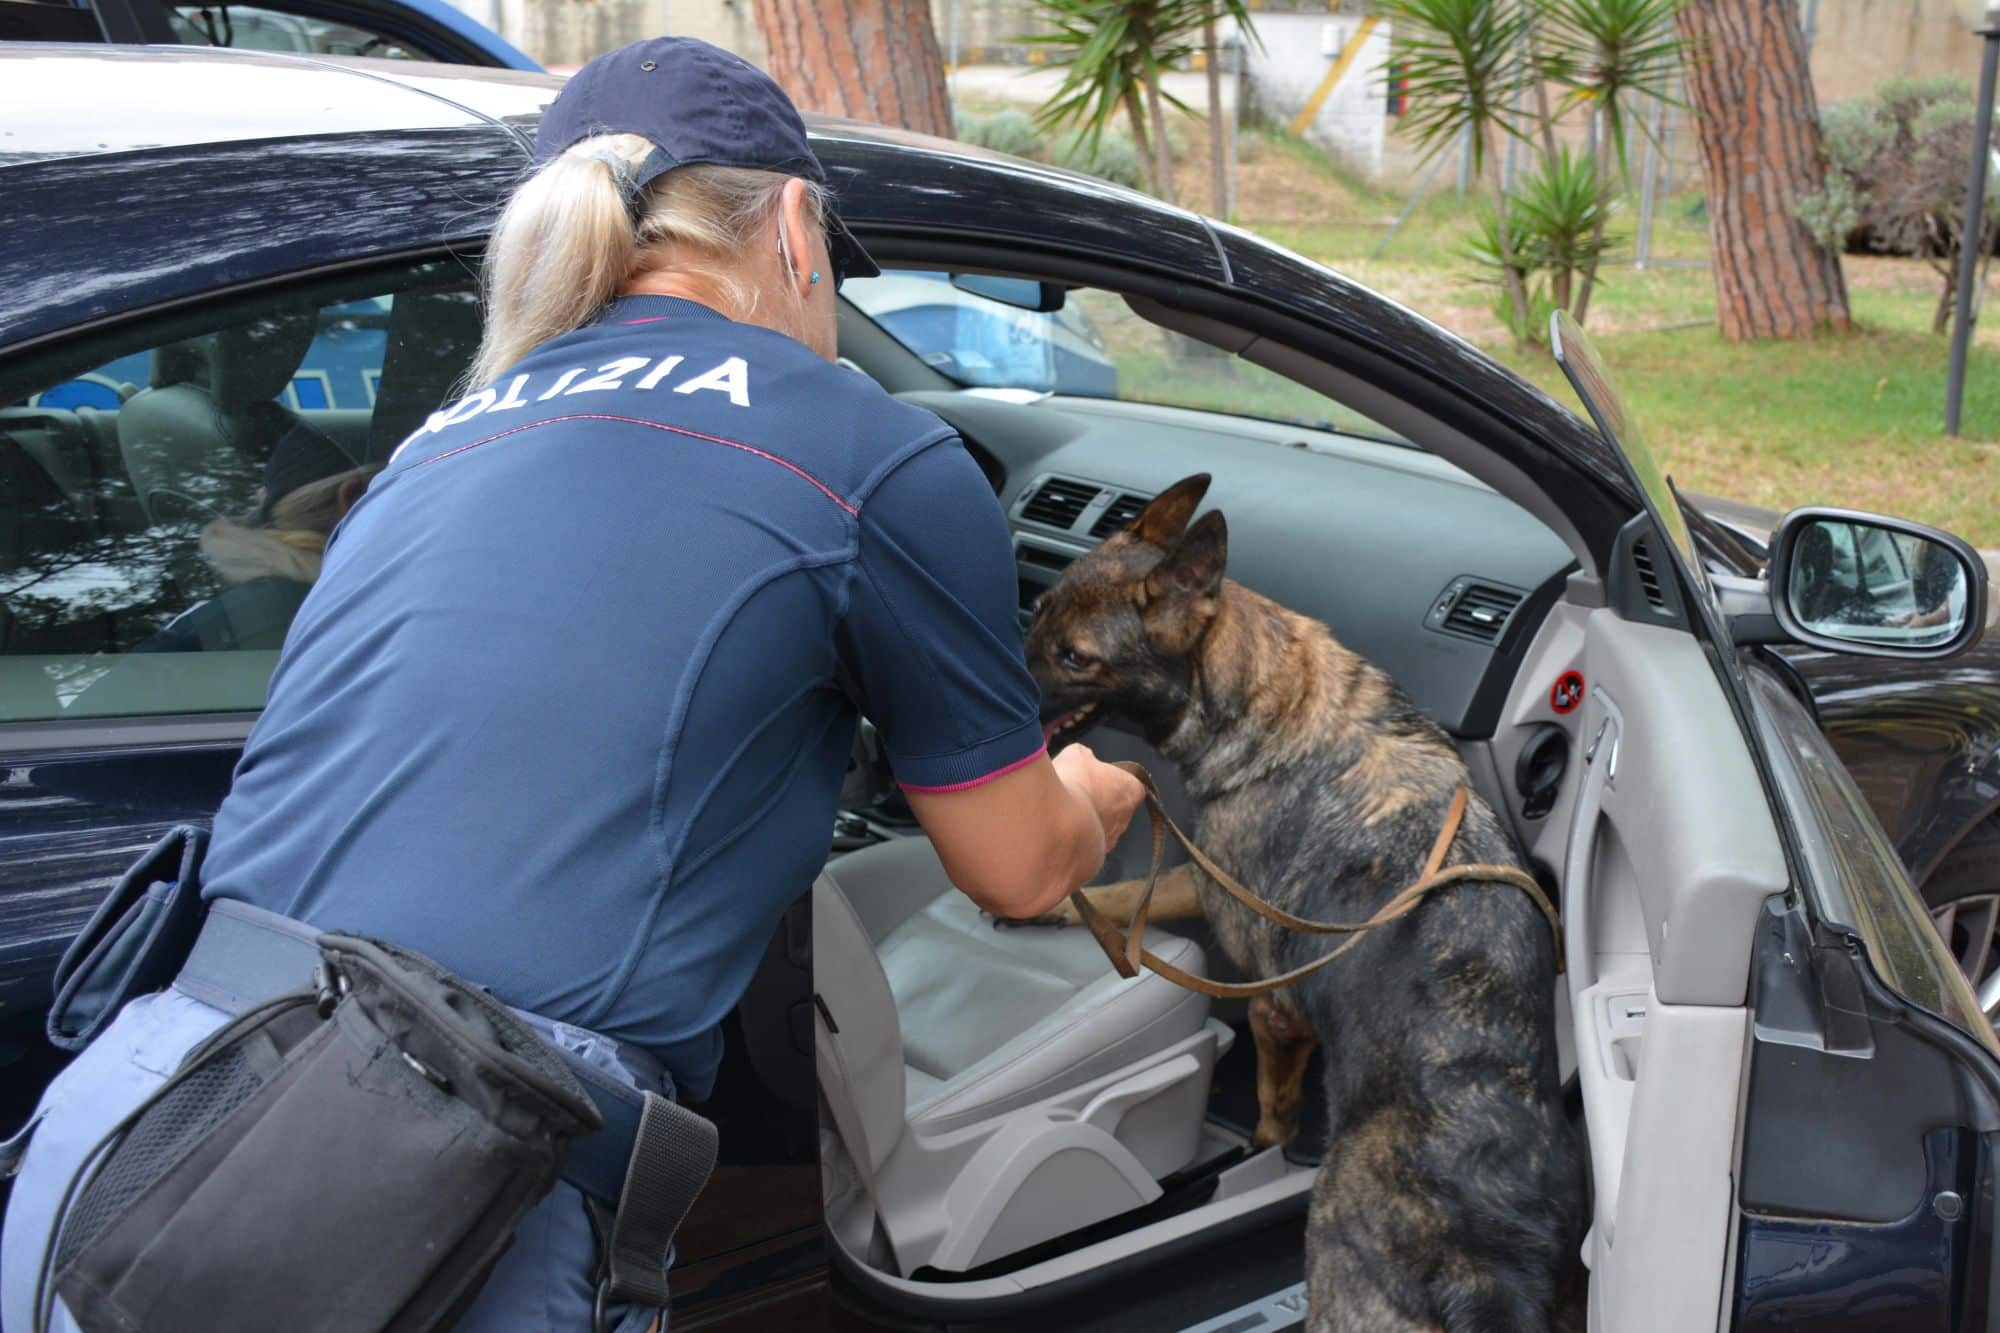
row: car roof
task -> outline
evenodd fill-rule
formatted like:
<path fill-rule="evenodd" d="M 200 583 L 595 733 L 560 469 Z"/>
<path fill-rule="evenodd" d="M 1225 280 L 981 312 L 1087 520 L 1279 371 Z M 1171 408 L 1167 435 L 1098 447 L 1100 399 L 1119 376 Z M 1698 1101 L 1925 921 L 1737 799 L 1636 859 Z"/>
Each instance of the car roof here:
<path fill-rule="evenodd" d="M 371 131 L 439 129 L 486 122 L 511 126 L 531 138 L 533 123 L 564 82 L 562 76 L 536 71 L 380 58 L 308 55 L 201 46 L 150 46 L 0 41 L 0 165 L 38 158 Z M 1031 165 L 985 149 L 866 122 L 809 114 L 804 117 L 815 140 L 901 146 L 1016 168 Z M 1093 189 L 1105 183 L 1055 167 L 1039 171 Z M 1137 193 L 1118 191 L 1146 205 L 1164 206 Z"/>
<path fill-rule="evenodd" d="M 211 47 L 135 47 L 38 43 L 0 43 L 0 162 L 215 143 L 373 131 L 451 128 L 488 122 L 530 122 L 561 85 L 558 77 L 541 73 L 379 59 L 316 57 Z"/>

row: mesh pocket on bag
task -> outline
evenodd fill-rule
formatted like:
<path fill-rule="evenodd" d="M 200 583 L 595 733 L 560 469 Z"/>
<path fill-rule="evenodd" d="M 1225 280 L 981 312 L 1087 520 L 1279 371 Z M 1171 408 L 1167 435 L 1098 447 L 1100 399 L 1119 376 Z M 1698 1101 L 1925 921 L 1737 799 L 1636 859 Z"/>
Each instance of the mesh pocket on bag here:
<path fill-rule="evenodd" d="M 112 1220 L 122 1215 L 143 1191 L 173 1167 L 220 1122 L 244 1104 L 263 1086 L 264 1078 L 249 1062 L 242 1047 L 228 1046 L 195 1068 L 144 1110 L 76 1200 L 63 1226 L 54 1266 L 60 1271 Z"/>

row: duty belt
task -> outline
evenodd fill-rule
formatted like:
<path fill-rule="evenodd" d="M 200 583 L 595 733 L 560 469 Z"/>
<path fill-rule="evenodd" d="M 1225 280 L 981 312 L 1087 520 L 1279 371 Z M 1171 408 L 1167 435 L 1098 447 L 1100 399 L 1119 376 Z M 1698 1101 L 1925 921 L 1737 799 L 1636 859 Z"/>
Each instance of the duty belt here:
<path fill-rule="evenodd" d="M 620 1063 L 641 1076 L 658 1065 L 643 1051 L 526 1011 L 516 1010 L 562 1057 L 602 1115 L 603 1129 L 569 1144 L 563 1178 L 614 1217 L 604 1244 L 603 1264 L 611 1297 L 663 1308 L 668 1302 L 666 1267 L 673 1235 L 712 1171 L 718 1146 L 714 1124 L 655 1092 L 638 1089 L 588 1057 L 615 1046 Z M 295 920 L 235 900 L 212 901 L 195 943 L 173 984 L 176 989 L 234 1015 L 283 993 L 309 986 L 321 956 L 316 940 L 322 932 Z M 571 1049 L 564 1037 L 582 1038 L 585 1050 Z"/>

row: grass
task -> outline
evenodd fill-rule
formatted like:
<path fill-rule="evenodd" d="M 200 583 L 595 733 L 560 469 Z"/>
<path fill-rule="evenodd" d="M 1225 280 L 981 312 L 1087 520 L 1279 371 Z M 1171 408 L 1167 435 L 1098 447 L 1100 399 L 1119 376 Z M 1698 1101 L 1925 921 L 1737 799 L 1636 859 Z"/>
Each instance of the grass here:
<path fill-rule="evenodd" d="M 1775 508 L 1825 503 L 1880 510 L 1943 526 L 1984 547 L 2000 546 L 2000 328 L 1977 330 L 1968 369 L 1961 441 L 1941 433 L 1948 340 L 1929 331 L 1939 280 L 1923 261 L 1851 256 L 1844 261 L 1855 331 L 1802 343 L 1727 344 L 1713 325 L 1716 305 L 1701 195 L 1689 191 L 1664 202 L 1656 217 L 1650 268 L 1632 268 L 1629 215 L 1622 262 L 1605 271 L 1586 321 L 1664 466 L 1682 487 Z M 1478 224 L 1475 204 L 1455 197 L 1448 182 L 1381 245 L 1399 202 L 1355 184 L 1330 167 L 1312 174 L 1328 205 L 1320 216 L 1240 214 L 1237 222 L 1413 307 L 1478 344 L 1573 407 L 1577 401 L 1546 351 L 1515 348 L 1495 310 L 1499 294 L 1465 255 Z M 1313 151 L 1295 144 L 1294 158 Z"/>
<path fill-rule="evenodd" d="M 1939 281 L 1922 261 L 1849 256 L 1844 263 L 1855 330 L 1805 343 L 1726 344 L 1714 327 L 1715 297 L 1701 191 L 1683 189 L 1660 204 L 1652 238 L 1653 267 L 1631 267 L 1633 208 L 1626 207 L 1623 262 L 1607 266 L 1586 321 L 1665 467 L 1684 488 L 1781 509 L 1814 502 L 1880 510 L 1945 526 L 1981 546 L 2000 547 L 2000 317 L 1977 332 L 1967 378 L 1963 441 L 1941 432 L 1948 340 L 1929 331 Z M 1407 305 L 1471 340 L 1572 405 L 1576 401 L 1546 352 L 1515 348 L 1495 310 L 1498 288 L 1480 281 L 1466 250 L 1478 227 L 1477 206 L 1455 195 L 1449 166 L 1400 230 L 1387 234 L 1408 197 L 1380 189 L 1315 148 L 1276 129 L 1246 127 L 1239 141 L 1235 221 Z M 1276 386 L 1209 382 L 1204 367 L 1113 341 L 1110 349 L 1124 374 L 1175 389 L 1174 397 L 1304 418 L 1314 414 Z M 1207 125 L 1190 121 L 1181 125 L 1174 172 L 1180 203 L 1210 210 Z M 987 111 L 1007 103 L 990 99 L 974 108 Z"/>

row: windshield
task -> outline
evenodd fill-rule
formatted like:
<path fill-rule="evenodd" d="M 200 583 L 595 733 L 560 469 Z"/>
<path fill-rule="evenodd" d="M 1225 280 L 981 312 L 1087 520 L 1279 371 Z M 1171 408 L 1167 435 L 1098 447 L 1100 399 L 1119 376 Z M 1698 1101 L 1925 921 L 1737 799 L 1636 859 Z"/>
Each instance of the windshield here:
<path fill-rule="evenodd" d="M 1050 312 L 1027 310 L 955 286 L 945 271 L 898 270 L 844 284 L 841 295 L 906 349 L 963 388 L 1112 399 L 1228 413 L 1413 447 L 1403 436 L 1315 390 L 1222 349 L 1165 328 L 1138 315 L 1116 293 L 1088 288 L 1069 289 L 1060 309 Z"/>

